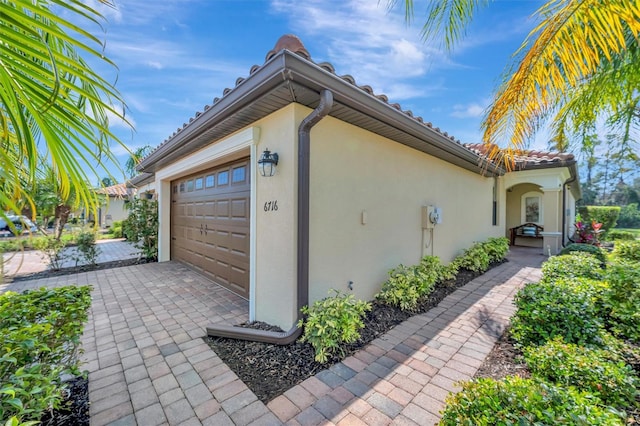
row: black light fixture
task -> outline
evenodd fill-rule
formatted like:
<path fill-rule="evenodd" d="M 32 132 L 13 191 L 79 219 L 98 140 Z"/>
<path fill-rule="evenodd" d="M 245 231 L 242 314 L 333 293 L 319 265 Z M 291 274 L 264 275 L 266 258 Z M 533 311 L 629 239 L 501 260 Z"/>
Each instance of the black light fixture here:
<path fill-rule="evenodd" d="M 271 153 L 268 148 L 262 153 L 258 163 L 261 175 L 265 177 L 270 177 L 274 175 L 276 166 L 277 166 L 279 157 L 277 153 Z"/>

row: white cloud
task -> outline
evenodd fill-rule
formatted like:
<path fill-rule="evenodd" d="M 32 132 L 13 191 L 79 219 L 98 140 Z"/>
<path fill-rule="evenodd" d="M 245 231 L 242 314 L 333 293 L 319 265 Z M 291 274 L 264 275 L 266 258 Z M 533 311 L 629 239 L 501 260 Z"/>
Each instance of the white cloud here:
<path fill-rule="evenodd" d="M 349 74 L 357 76 L 357 84 L 367 84 L 373 87 L 376 93 L 385 93 L 393 100 L 424 96 L 426 92 L 417 79 L 441 67 L 452 67 L 457 66 L 443 52 L 423 43 L 418 29 L 407 26 L 402 15 L 389 11 L 384 7 L 384 3 L 367 0 L 348 0 L 341 3 L 313 0 L 302 2 L 291 0 L 273 0 L 271 4 L 274 13 L 287 16 L 291 27 L 304 39 L 307 46 L 312 43 L 322 45 L 328 53 L 328 58 L 312 58 L 316 61 L 328 60 L 334 65 L 338 74 Z M 397 92 L 401 98 L 394 97 L 391 92 Z"/>
<path fill-rule="evenodd" d="M 486 108 L 486 106 L 481 105 L 477 103 L 473 103 L 466 105 L 462 105 L 458 104 L 453 106 L 453 111 L 450 115 L 454 117 L 461 118 L 467 118 L 472 117 L 474 118 L 482 116 Z"/>

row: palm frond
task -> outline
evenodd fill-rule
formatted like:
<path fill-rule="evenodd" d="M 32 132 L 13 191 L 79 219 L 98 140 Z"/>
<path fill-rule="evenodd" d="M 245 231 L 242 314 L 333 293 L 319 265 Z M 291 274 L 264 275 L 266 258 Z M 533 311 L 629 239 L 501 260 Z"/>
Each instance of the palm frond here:
<path fill-rule="evenodd" d="M 95 172 L 95 177 L 104 168 L 105 160 L 116 160 L 110 150 L 111 142 L 124 145 L 109 129 L 109 113 L 124 120 L 124 114 L 112 106 L 125 104 L 115 87 L 91 69 L 81 55 L 89 55 L 110 66 L 116 66 L 102 55 L 103 46 L 93 32 L 73 23 L 63 17 L 73 15 L 76 21 L 82 20 L 88 26 L 100 25 L 103 18 L 98 12 L 79 0 L 13 0 L 12 2 L 0 1 L 0 64 L 0 131 L 3 154 L 11 147 L 16 157 L 10 163 L 10 156 L 0 154 L 0 167 L 4 172 L 4 180 L 16 183 L 12 201 L 24 197 L 26 188 L 19 184 L 19 171 L 28 170 L 28 183 L 33 183 L 38 166 L 39 154 L 43 151 L 57 176 L 61 195 L 68 198 L 72 196 L 89 210 L 97 210 L 97 199 L 88 182 L 87 170 Z M 16 206 L 4 198 L 0 203 L 5 206 Z"/>
<path fill-rule="evenodd" d="M 535 132 L 540 124 L 571 92 L 584 85 L 601 67 L 604 62 L 627 57 L 629 50 L 629 33 L 635 41 L 640 31 L 640 1 L 614 0 L 606 2 L 595 0 L 553 0 L 545 4 L 537 13 L 542 19 L 540 23 L 527 37 L 514 61 L 517 65 L 514 72 L 508 74 L 505 82 L 499 90 L 483 121 L 483 142 L 488 145 L 506 140 L 511 148 L 521 148 Z"/>

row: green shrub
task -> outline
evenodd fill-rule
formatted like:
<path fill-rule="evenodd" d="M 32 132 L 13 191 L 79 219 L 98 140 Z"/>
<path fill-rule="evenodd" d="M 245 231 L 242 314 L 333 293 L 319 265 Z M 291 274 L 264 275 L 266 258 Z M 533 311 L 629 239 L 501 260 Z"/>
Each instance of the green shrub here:
<path fill-rule="evenodd" d="M 463 268 L 475 272 L 483 272 L 487 270 L 491 261 L 489 256 L 482 243 L 477 243 L 469 248 L 464 250 L 462 254 L 456 258 L 453 262 L 457 268 Z"/>
<path fill-rule="evenodd" d="M 66 244 L 63 240 L 59 240 L 52 236 L 51 236 L 35 240 L 35 248 L 43 252 L 44 259 L 48 260 L 49 267 L 54 270 L 60 269 L 63 261 L 62 252 L 64 249 Z"/>
<path fill-rule="evenodd" d="M 608 231 L 616 227 L 617 220 L 620 214 L 620 207 L 614 206 L 582 206 L 578 208 L 578 213 L 588 225 L 593 221 L 602 224 L 601 231 L 602 231 L 601 238 L 606 238 Z"/>
<path fill-rule="evenodd" d="M 489 258 L 490 263 L 501 261 L 505 258 L 509 250 L 509 240 L 504 237 L 492 237 L 481 243 L 481 245 L 487 254 Z"/>
<path fill-rule="evenodd" d="M 571 388 L 567 389 L 538 381 L 516 377 L 508 377 L 501 381 L 485 378 L 465 383 L 460 393 L 448 395 L 440 426 L 514 425 L 624 425 L 622 416 L 609 409 L 598 406 L 597 400 L 590 395 Z"/>
<path fill-rule="evenodd" d="M 609 231 L 607 238 L 610 241 L 617 241 L 621 240 L 626 241 L 635 241 L 635 236 L 632 232 L 613 229 L 613 230 Z"/>
<path fill-rule="evenodd" d="M 363 301 L 356 301 L 353 295 L 346 295 L 334 290 L 336 295 L 315 302 L 310 308 L 306 306 L 301 309 L 306 318 L 298 322 L 298 327 L 304 327 L 304 332 L 301 341 L 307 341 L 315 348 L 315 360 L 322 363 L 327 361 L 329 355 L 338 350 L 341 343 L 353 343 L 361 336 L 359 330 L 365 326 L 362 319 L 366 311 L 371 310 L 371 305 Z"/>
<path fill-rule="evenodd" d="M 520 346 L 540 345 L 557 336 L 562 336 L 566 342 L 584 345 L 602 345 L 603 322 L 599 315 L 591 292 L 585 290 L 570 280 L 558 280 L 554 282 L 544 282 L 528 284 L 517 293 L 514 299 L 517 309 L 512 319 L 511 334 Z"/>
<path fill-rule="evenodd" d="M 390 271 L 388 280 L 382 285 L 382 289 L 375 297 L 382 302 L 388 305 L 397 307 L 403 310 L 411 311 L 416 308 L 418 301 L 423 294 L 425 289 L 422 275 L 420 273 L 420 269 L 416 266 L 408 267 L 401 265 Z"/>
<path fill-rule="evenodd" d="M 159 224 L 158 219 L 158 202 L 155 200 L 136 198 L 128 204 L 130 211 L 129 215 L 123 225 L 123 231 L 129 241 L 133 242 L 134 246 L 142 251 L 143 256 L 147 259 L 152 260 L 157 260 L 158 251 L 157 244 L 158 228 Z"/>
<path fill-rule="evenodd" d="M 61 374 L 79 374 L 79 361 L 78 356 L 81 335 L 91 301 L 90 294 L 91 288 L 87 286 L 81 287 L 70 286 L 52 289 L 41 289 L 18 294 L 10 291 L 0 295 L 0 381 L 1 385 L 0 400 L 0 418 L 5 420 L 15 416 L 18 421 L 37 421 L 46 410 L 58 407 L 63 397 L 64 385 L 61 381 Z"/>
<path fill-rule="evenodd" d="M 635 262 L 640 262 L 640 241 L 620 241 L 615 243 L 615 246 L 613 252 L 613 257 L 618 259 Z"/>
<path fill-rule="evenodd" d="M 453 265 L 443 265 L 438 257 L 434 256 L 424 256 L 421 260 L 418 266 L 420 274 L 426 281 L 426 286 L 420 290 L 423 294 L 427 294 L 431 292 L 434 284 L 447 280 L 455 278 L 457 271 Z"/>
<path fill-rule="evenodd" d="M 593 245 L 589 244 L 577 243 L 573 243 L 568 245 L 561 250 L 558 255 L 561 256 L 566 255 L 571 253 L 582 252 L 594 255 L 598 259 L 602 265 L 606 265 L 606 257 L 604 251 L 600 247 Z"/>
<path fill-rule="evenodd" d="M 446 280 L 454 278 L 457 271 L 453 265 L 446 266 L 442 264 L 437 256 L 424 256 L 418 265 L 409 267 L 402 265 L 390 271 L 388 280 L 383 285 L 381 291 L 374 297 L 384 303 L 407 311 L 411 311 L 415 309 L 420 298 L 431 293 L 436 283 Z"/>
<path fill-rule="evenodd" d="M 77 235 L 76 241 L 77 245 L 76 249 L 79 256 L 76 259 L 76 265 L 79 260 L 84 259 L 87 264 L 95 265 L 98 257 L 100 253 L 100 249 L 96 245 L 96 234 L 93 232 L 82 232 Z"/>
<path fill-rule="evenodd" d="M 604 295 L 604 304 L 608 314 L 606 319 L 608 328 L 616 335 L 635 342 L 640 342 L 640 264 L 628 262 L 614 262 L 607 268 L 605 279 L 608 285 L 607 290 Z"/>
<path fill-rule="evenodd" d="M 125 221 L 114 221 L 111 226 L 109 230 L 110 235 L 111 234 L 112 238 L 123 238 L 123 222 Z"/>
<path fill-rule="evenodd" d="M 575 252 L 560 256 L 551 256 L 542 266 L 542 280 L 549 282 L 557 279 L 570 278 L 584 278 L 599 279 L 602 275 L 602 271 L 600 261 L 593 255 L 583 252 Z"/>
<path fill-rule="evenodd" d="M 601 349 L 592 349 L 566 343 L 559 337 L 548 342 L 542 346 L 524 348 L 524 358 L 531 371 L 535 376 L 562 386 L 574 386 L 580 390 L 589 392 L 597 396 L 606 404 L 621 408 L 631 406 L 635 402 L 640 381 L 631 368 L 623 362 L 613 362 L 607 352 Z"/>

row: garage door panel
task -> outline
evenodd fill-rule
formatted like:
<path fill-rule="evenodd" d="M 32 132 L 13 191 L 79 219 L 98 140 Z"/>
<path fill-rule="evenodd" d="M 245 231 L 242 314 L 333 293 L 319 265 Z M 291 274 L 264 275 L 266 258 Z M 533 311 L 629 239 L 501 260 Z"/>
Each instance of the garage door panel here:
<path fill-rule="evenodd" d="M 189 176 L 172 182 L 171 243 L 171 257 L 190 264 L 213 280 L 244 297 L 249 297 L 249 246 L 250 182 L 248 160 L 246 159 L 228 165 L 202 172 L 197 175 Z"/>

